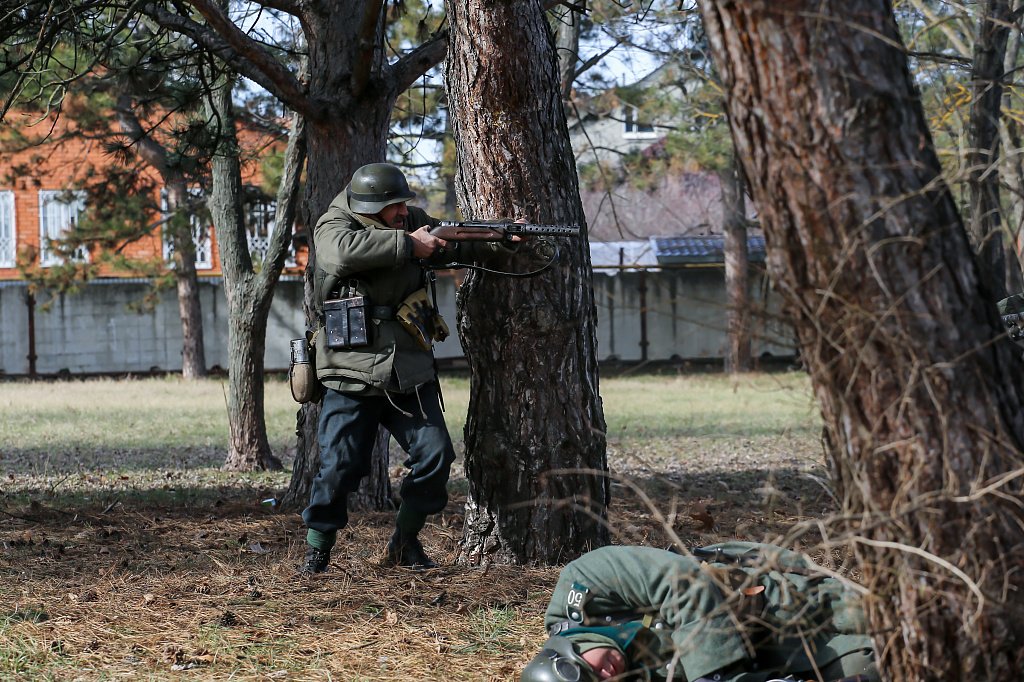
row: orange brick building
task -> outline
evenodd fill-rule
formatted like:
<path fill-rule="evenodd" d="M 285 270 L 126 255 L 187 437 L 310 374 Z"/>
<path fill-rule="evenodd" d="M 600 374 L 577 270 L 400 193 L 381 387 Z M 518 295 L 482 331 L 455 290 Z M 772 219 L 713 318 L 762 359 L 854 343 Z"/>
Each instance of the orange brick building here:
<path fill-rule="evenodd" d="M 12 129 L 20 128 L 39 138 L 50 130 L 49 141 L 20 151 L 0 148 L 0 281 L 22 280 L 17 264 L 31 262 L 30 268 L 49 268 L 62 261 L 48 246 L 49 240 L 59 237 L 88 208 L 86 194 L 80 187 L 116 162 L 96 140 L 64 136 L 74 124 L 64 119 L 36 121 L 31 116 L 10 112 L 6 118 Z M 218 251 L 210 221 L 195 215 L 192 220 L 197 272 L 200 277 L 220 277 L 221 271 Z M 251 150 L 252 160 L 243 165 L 243 182 L 256 185 L 264 170 L 259 153 L 282 146 L 284 142 L 258 130 L 243 129 L 240 135 L 242 147 Z M 265 254 L 270 231 L 273 226 L 273 202 L 249 205 L 247 230 L 251 254 L 258 258 Z M 170 257 L 170 251 L 156 226 L 150 235 L 123 246 L 122 253 L 129 258 L 146 260 L 156 256 Z M 305 263 L 305 249 L 300 246 L 290 248 L 285 270 L 286 274 L 301 274 Z M 104 279 L 138 277 L 136 273 L 116 270 L 104 263 L 97 274 Z M 159 174 L 139 161 L 139 172 L 156 186 L 160 186 Z M 95 258 L 95 254 L 81 253 L 81 259 Z M 139 216 L 151 222 L 159 216 Z"/>

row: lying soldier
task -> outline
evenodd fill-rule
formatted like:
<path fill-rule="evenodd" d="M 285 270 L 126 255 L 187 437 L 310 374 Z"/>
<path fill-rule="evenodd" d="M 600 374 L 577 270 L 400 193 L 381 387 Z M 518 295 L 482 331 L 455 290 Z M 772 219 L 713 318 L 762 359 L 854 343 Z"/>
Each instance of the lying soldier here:
<path fill-rule="evenodd" d="M 562 571 L 546 613 L 545 624 L 550 636 L 539 655 L 524 668 L 519 682 L 591 682 L 609 679 L 760 682 L 780 678 L 829 681 L 850 678 L 864 682 L 878 682 L 870 638 L 856 597 L 840 580 L 823 575 L 801 555 L 771 545 L 731 542 L 694 551 L 707 561 L 654 548 L 610 546 L 595 550 L 568 564 Z"/>

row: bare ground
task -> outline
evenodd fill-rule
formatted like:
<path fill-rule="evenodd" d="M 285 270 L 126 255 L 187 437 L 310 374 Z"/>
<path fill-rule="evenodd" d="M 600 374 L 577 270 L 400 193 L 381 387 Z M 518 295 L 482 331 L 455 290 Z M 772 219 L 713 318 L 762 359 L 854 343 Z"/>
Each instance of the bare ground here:
<path fill-rule="evenodd" d="M 456 555 L 466 488 L 464 479 L 454 478 L 452 503 L 424 529 L 424 545 L 443 568 L 421 573 L 381 566 L 380 560 L 393 518 L 392 513 L 357 513 L 340 538 L 328 573 L 306 579 L 295 574 L 303 553 L 304 528 L 297 512 L 261 505 L 287 484 L 287 474 L 229 475 L 200 465 L 221 461 L 223 452 L 187 449 L 177 454 L 193 468 L 122 474 L 52 466 L 44 474 L 24 468 L 7 475 L 0 518 L 0 677 L 7 679 L 75 679 L 512 680 L 543 642 L 542 614 L 558 573 L 558 567 L 459 566 Z M 833 510 L 814 443 L 805 436 L 615 439 L 610 442 L 614 500 L 609 516 L 615 543 L 668 547 L 675 539 L 688 546 L 735 538 L 778 541 L 802 522 L 826 516 Z M 95 464 L 98 453 L 80 453 Z"/>

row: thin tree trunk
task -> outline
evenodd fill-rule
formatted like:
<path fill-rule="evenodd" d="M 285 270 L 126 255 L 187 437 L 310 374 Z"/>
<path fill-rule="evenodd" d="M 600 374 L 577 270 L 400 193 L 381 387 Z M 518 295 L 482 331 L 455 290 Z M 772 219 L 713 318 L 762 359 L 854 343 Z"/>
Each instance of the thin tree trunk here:
<path fill-rule="evenodd" d="M 563 5 L 558 5 L 551 11 L 555 18 L 556 34 L 556 47 L 559 69 L 560 95 L 563 101 L 567 102 L 571 99 L 577 64 L 579 60 L 578 55 L 583 16 L 576 8 Z"/>
<path fill-rule="evenodd" d="M 725 276 L 728 309 L 726 349 L 724 356 L 724 371 L 728 374 L 749 372 L 751 342 L 750 335 L 748 294 L 749 286 L 749 271 L 744 190 L 738 167 L 734 158 L 730 167 L 718 172 L 722 191 Z"/>
<path fill-rule="evenodd" d="M 983 280 L 988 284 L 995 299 L 1005 298 L 1005 258 L 1003 246 L 1004 235 L 1001 229 L 1000 177 L 998 160 L 999 148 L 999 126 L 1001 115 L 1003 69 L 1012 12 L 1009 0 L 985 0 L 978 5 L 979 16 L 976 23 L 972 64 L 972 102 L 969 123 L 969 151 L 967 155 L 971 201 L 971 207 L 968 232 L 982 269 Z"/>
<path fill-rule="evenodd" d="M 177 294 L 182 325 L 182 375 L 186 378 L 201 378 L 207 376 L 201 306 L 199 296 L 198 280 L 195 264 L 195 249 L 190 229 L 185 228 L 184 233 L 176 235 L 174 239 L 175 247 L 174 257 Z"/>
<path fill-rule="evenodd" d="M 465 464 L 470 496 L 461 548 L 465 561 L 532 562 L 553 563 L 567 560 L 609 540 L 605 520 L 609 496 L 603 414 L 598 393 L 595 318 L 588 244 L 585 236 L 578 240 L 560 240 L 561 266 L 533 279 L 519 280 L 483 273 L 472 273 L 460 291 L 459 330 L 471 369 L 471 394 L 467 419 Z M 449 0 L 446 4 L 450 27 L 446 85 L 458 155 L 457 189 L 464 213 L 470 218 L 522 217 L 538 223 L 585 223 L 560 93 L 554 43 L 540 4 L 534 0 L 499 2 Z M 502 266 L 521 271 L 537 267 L 539 260 L 532 245 Z"/>
<path fill-rule="evenodd" d="M 797 324 L 800 343 L 845 487 L 844 512 L 846 538 L 858 551 L 863 578 L 871 597 L 865 604 L 886 679 L 1017 681 L 1024 663 L 1024 532 L 1021 521 L 1020 446 L 1024 441 L 1024 390 L 1019 352 L 1000 335 L 996 314 L 938 162 L 888 1 L 853 0 L 843 3 L 700 0 L 700 7 L 724 87 L 731 129 L 765 227 L 770 273 Z"/>
<path fill-rule="evenodd" d="M 182 358 L 182 373 L 184 378 L 201 378 L 207 375 L 203 334 L 202 316 L 195 260 L 195 249 L 190 223 L 186 216 L 182 215 L 172 219 L 169 237 L 174 250 L 176 285 L 183 335 Z M 167 197 L 167 211 L 172 215 L 187 208 L 189 196 L 185 177 L 178 168 L 168 163 L 169 151 L 145 132 L 133 112 L 131 94 L 120 93 L 113 108 L 120 129 L 132 143 L 142 159 L 159 173 L 164 184 Z"/>

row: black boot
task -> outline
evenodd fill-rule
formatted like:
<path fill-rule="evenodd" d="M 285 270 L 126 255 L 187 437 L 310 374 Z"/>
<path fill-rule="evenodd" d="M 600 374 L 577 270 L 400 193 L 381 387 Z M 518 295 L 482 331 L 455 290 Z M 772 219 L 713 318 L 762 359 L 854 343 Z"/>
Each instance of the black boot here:
<path fill-rule="evenodd" d="M 415 534 L 408 534 L 396 528 L 387 546 L 386 564 L 401 566 L 422 570 L 436 568 L 436 564 L 426 555 L 420 542 Z"/>
<path fill-rule="evenodd" d="M 300 568 L 300 573 L 304 575 L 309 575 L 322 573 L 327 570 L 330 560 L 330 551 L 316 548 L 311 545 L 307 545 L 307 551 L 305 557 L 304 562 Z"/>

